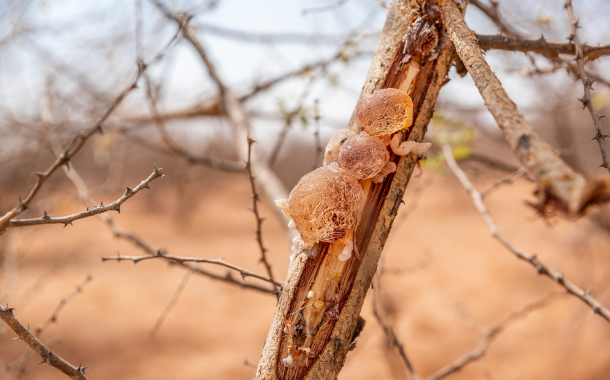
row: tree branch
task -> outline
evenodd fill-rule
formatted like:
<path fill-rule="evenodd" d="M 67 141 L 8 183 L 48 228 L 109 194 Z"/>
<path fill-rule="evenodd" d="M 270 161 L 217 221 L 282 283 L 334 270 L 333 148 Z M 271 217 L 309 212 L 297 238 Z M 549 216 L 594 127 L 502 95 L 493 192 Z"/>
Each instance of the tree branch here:
<path fill-rule="evenodd" d="M 559 298 L 556 293 L 552 293 L 538 301 L 527 305 L 520 310 L 507 316 L 497 325 L 489 329 L 488 333 L 483 338 L 476 349 L 460 358 L 454 362 L 442 368 L 425 380 L 439 380 L 462 369 L 469 364 L 483 357 L 487 350 L 490 343 L 502 332 L 508 328 L 511 324 L 532 312 L 538 310 L 547 306 Z"/>
<path fill-rule="evenodd" d="M 101 261 L 120 261 L 125 260 L 134 262 L 136 264 L 141 261 L 152 259 L 161 258 L 183 265 L 183 264 L 191 262 L 213 264 L 223 266 L 234 270 L 240 273 L 241 277 L 245 280 L 246 277 L 253 277 L 280 287 L 282 287 L 282 283 L 279 282 L 272 278 L 258 274 L 226 262 L 222 258 L 216 259 L 209 259 L 194 257 L 187 257 L 175 256 L 166 254 L 159 250 L 154 255 L 138 256 L 123 256 L 119 254 L 116 256 L 103 256 Z"/>
<path fill-rule="evenodd" d="M 496 1 L 491 1 L 491 8 L 484 5 L 478 0 L 473 0 L 469 2 L 478 8 L 491 19 L 494 23 L 501 31 L 503 33 L 511 37 L 523 37 L 520 33 L 514 30 L 508 25 L 504 23 L 500 16 L 498 8 L 500 4 Z M 566 69 L 570 74 L 577 74 L 577 66 L 565 59 L 542 53 L 546 57 L 553 63 L 556 68 Z M 610 82 L 600 76 L 589 73 L 588 76 L 593 79 L 607 86 L 610 86 Z"/>
<path fill-rule="evenodd" d="M 500 231 L 489 213 L 483 202 L 483 198 L 468 179 L 465 173 L 460 169 L 452 155 L 450 147 L 446 143 L 443 147 L 444 155 L 448 165 L 457 177 L 473 199 L 475 208 L 481 213 L 491 232 L 492 236 L 499 241 L 514 254 L 519 258 L 527 262 L 535 268 L 539 274 L 543 275 L 548 277 L 560 285 L 569 293 L 581 300 L 593 310 L 594 314 L 598 314 L 607 321 L 610 322 L 610 311 L 597 300 L 590 295 L 591 291 L 586 291 L 580 288 L 567 279 L 560 273 L 554 269 L 547 266 L 540 261 L 537 257 L 524 251 L 510 243 Z"/>
<path fill-rule="evenodd" d="M 262 238 L 262 224 L 264 220 L 259 214 L 258 203 L 260 201 L 259 194 L 256 189 L 255 177 L 252 172 L 251 156 L 252 150 L 252 145 L 256 142 L 248 137 L 248 151 L 246 169 L 251 187 L 252 195 L 252 205 L 251 210 L 256 218 L 256 238 L 261 254 L 260 262 L 262 262 L 266 269 L 269 278 L 273 278 L 272 270 L 266 255 L 267 250 L 264 246 Z"/>
<path fill-rule="evenodd" d="M 511 37 L 499 35 L 484 35 L 476 34 L 480 48 L 484 50 L 489 50 L 493 49 L 510 51 L 533 52 L 545 55 L 551 57 L 557 57 L 561 54 L 572 55 L 577 55 L 576 45 L 573 43 L 560 43 L 547 41 L 543 36 L 537 40 L 526 39 L 517 37 Z M 590 61 L 606 56 L 610 55 L 610 45 L 594 47 L 584 45 L 582 49 L 582 55 Z"/>
<path fill-rule="evenodd" d="M 125 192 L 119 199 L 112 203 L 107 205 L 100 204 L 102 205 L 74 214 L 61 217 L 49 217 L 45 210 L 44 215 L 38 218 L 11 220 L 7 228 L 23 227 L 28 226 L 50 224 L 64 224 L 64 227 L 77 220 L 97 215 L 110 211 L 116 211 L 120 213 L 120 208 L 123 203 L 144 189 L 150 189 L 149 184 L 156 179 L 164 176 L 162 169 L 155 168 L 154 172 L 146 179 L 133 189 L 127 187 Z"/>
<path fill-rule="evenodd" d="M 500 127 L 506 139 L 518 158 L 538 185 L 538 201 L 537 208 L 542 211 L 552 207 L 573 216 L 581 214 L 589 204 L 610 201 L 610 177 L 594 178 L 587 181 L 583 176 L 573 171 L 558 155 L 554 149 L 539 136 L 519 111 L 516 105 L 510 98 L 485 60 L 470 29 L 466 25 L 462 15 L 453 1 L 442 1 L 441 12 L 451 40 L 478 88 L 490 112 Z"/>
<path fill-rule="evenodd" d="M 576 50 L 577 76 L 582 80 L 584 91 L 583 99 L 579 99 L 585 108 L 587 107 L 592 118 L 596 134 L 593 139 L 597 140 L 602 156 L 602 164 L 599 166 L 606 168 L 610 173 L 610 159 L 607 152 L 604 139 L 608 136 L 603 133 L 600 122 L 604 116 L 599 115 L 592 102 L 591 95 L 593 80 L 589 79 L 584 68 L 585 47 L 581 43 L 578 33 L 578 20 L 575 18 L 572 4 L 572 0 L 566 0 L 565 5 L 569 18 L 571 26 L 571 39 L 574 43 Z"/>
<path fill-rule="evenodd" d="M 250 127 L 247 114 L 244 109 L 242 103 L 224 83 L 218 73 L 215 66 L 209 58 L 205 50 L 197 38 L 192 29 L 187 26 L 190 19 L 190 15 L 180 16 L 171 12 L 158 0 L 151 0 L 161 11 L 167 18 L 174 21 L 180 25 L 184 36 L 192 45 L 196 50 L 206 67 L 210 76 L 217 86 L 220 93 L 222 106 L 225 111 L 233 129 L 234 141 L 238 158 L 246 163 L 248 152 L 248 138 Z M 256 152 L 252 152 L 252 171 L 257 179 L 258 184 L 263 190 L 269 200 L 287 198 L 288 192 L 282 183 L 276 175 L 269 167 L 263 164 L 264 161 L 259 158 Z M 277 217 L 284 221 L 284 217 L 279 209 L 275 208 Z"/>
<path fill-rule="evenodd" d="M 6 306 L 7 307 L 0 306 L 0 318 L 17 334 L 18 338 L 26 343 L 29 347 L 40 355 L 42 359 L 42 363 L 46 363 L 58 369 L 72 379 L 77 380 L 88 380 L 85 374 L 85 368 L 80 365 L 77 368 L 66 361 L 53 352 L 39 340 L 15 318 L 13 311 L 16 309 Z"/>
<path fill-rule="evenodd" d="M 96 133 L 102 133 L 102 125 L 131 91 L 137 88 L 137 83 L 139 79 L 145 71 L 150 65 L 159 62 L 165 55 L 167 50 L 171 47 L 178 37 L 183 25 L 180 25 L 179 29 L 166 46 L 148 63 L 138 62 L 138 69 L 134 79 L 114 100 L 98 120 L 88 129 L 74 136 L 52 165 L 44 173 L 36 172 L 37 180 L 34 186 L 24 200 L 20 199 L 18 203 L 15 207 L 0 218 L 0 234 L 4 233 L 12 219 L 23 212 L 28 209 L 29 205 L 47 179 L 60 167 L 64 165 L 69 166 L 70 159 L 78 152 L 89 138 Z"/>

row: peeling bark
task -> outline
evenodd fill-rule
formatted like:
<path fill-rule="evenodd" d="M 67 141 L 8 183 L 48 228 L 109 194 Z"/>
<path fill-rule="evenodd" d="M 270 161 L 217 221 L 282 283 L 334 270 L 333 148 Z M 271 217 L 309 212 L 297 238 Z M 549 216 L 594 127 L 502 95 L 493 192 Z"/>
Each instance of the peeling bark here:
<path fill-rule="evenodd" d="M 359 325 L 359 313 L 376 270 L 379 259 L 412 172 L 419 158 L 415 155 L 409 154 L 401 158 L 392 154 L 390 160 L 398 165 L 397 171 L 377 185 L 370 180 L 361 182 L 367 196 L 361 222 L 354 235 L 361 258 L 355 256 L 345 262 L 338 262 L 337 256 L 343 248 L 343 243 L 318 243 L 312 250 L 299 254 L 292 262 L 260 360 L 255 379 L 335 379 L 343 365 L 347 354 L 354 344 L 352 338 Z M 431 1 L 401 0 L 393 1 L 358 103 L 378 89 L 393 87 L 408 91 L 414 102 L 414 123 L 405 134 L 407 139 L 421 141 L 426 131 L 438 93 L 445 79 L 455 52 L 452 45 L 443 43 L 443 30 L 437 6 Z M 349 127 L 355 131 L 361 130 L 357 120 L 353 115 Z M 406 45 L 402 37 L 409 36 Z"/>

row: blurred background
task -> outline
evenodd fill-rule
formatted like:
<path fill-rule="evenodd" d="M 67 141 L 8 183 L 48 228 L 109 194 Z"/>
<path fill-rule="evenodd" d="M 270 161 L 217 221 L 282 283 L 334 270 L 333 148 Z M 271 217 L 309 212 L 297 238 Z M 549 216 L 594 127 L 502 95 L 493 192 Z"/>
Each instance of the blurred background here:
<path fill-rule="evenodd" d="M 90 127 L 135 77 L 138 60 L 151 63 L 145 75 L 104 125 L 104 133 L 93 136 L 69 165 L 83 179 L 91 198 L 86 202 L 63 170 L 57 170 L 22 217 L 62 216 L 117 199 L 127 186 L 134 187 L 158 165 L 167 176 L 152 183 L 153 192 L 141 192 L 123 205 L 121 214 L 110 213 L 114 223 L 149 245 L 175 255 L 218 258 L 264 274 L 256 239 L 250 185 L 245 171 L 209 167 L 209 157 L 238 162 L 231 126 L 219 103 L 218 89 L 192 45 L 180 36 L 166 49 L 179 27 L 148 0 L 113 1 L 6 0 L 0 3 L 0 214 L 11 209 L 36 181 L 32 173 L 46 170 L 74 135 Z M 462 77 L 452 67 L 449 82 L 442 88 L 427 138 L 434 145 L 409 185 L 384 252 L 377 301 L 379 310 L 404 344 L 417 372 L 424 378 L 476 348 L 488 330 L 533 302 L 544 300 L 544 305 L 514 321 L 491 342 L 484 356 L 450 377 L 457 379 L 607 379 L 610 375 L 610 325 L 510 253 L 492 238 L 468 195 L 444 164 L 439 143 L 449 142 L 463 169 L 480 191 L 520 168 L 469 76 Z M 52 316 L 57 305 L 90 275 L 81 292 L 71 295 L 56 319 L 40 336 L 66 361 L 85 364 L 92 379 L 252 379 L 275 309 L 276 297 L 198 275 L 185 275 L 185 269 L 156 259 L 142 262 L 102 262 L 101 256 L 146 254 L 129 240 L 116 238 L 105 221 L 89 217 L 64 228 L 54 225 L 12 229 L 0 236 L 0 302 L 16 308 L 15 316 L 24 324 L 39 325 Z M 243 101 L 259 153 L 289 191 L 303 175 L 322 164 L 318 151 L 351 116 L 387 13 L 384 0 L 167 1 L 162 3 L 173 12 L 194 15 L 190 23 L 225 84 Z M 534 200 L 535 185 L 522 177 L 490 194 L 485 201 L 502 232 L 515 244 L 561 272 L 604 304 L 610 305 L 610 210 L 601 206 L 580 219 L 542 218 L 526 203 Z M 560 66 L 537 54 L 487 51 L 486 58 L 521 111 L 570 166 L 588 176 L 604 174 L 590 116 L 581 106 L 582 84 Z M 410 378 L 398 355 L 389 345 L 366 300 L 362 315 L 367 323 L 339 379 Z M 500 1 L 500 17 L 520 36 L 565 42 L 571 31 L 562 1 Z M 0 328 L 0 366 L 20 362 L 0 373 L 7 378 L 60 379 L 65 375 L 33 358 L 21 361 L 25 347 L 4 324 Z M 269 199 L 262 199 L 263 237 L 276 278 L 285 281 L 290 250 L 285 225 Z M 610 3 L 602 0 L 575 1 L 581 39 L 591 46 L 610 43 Z M 500 30 L 479 8 L 468 6 L 466 23 L 478 34 L 496 34 Z M 602 80 L 596 83 L 593 101 L 601 115 L 609 112 L 610 87 Z M 610 58 L 601 58 L 586 65 L 590 72 L 609 81 Z M 222 268 L 203 267 L 224 277 Z M 607 134 L 609 119 L 601 119 Z"/>

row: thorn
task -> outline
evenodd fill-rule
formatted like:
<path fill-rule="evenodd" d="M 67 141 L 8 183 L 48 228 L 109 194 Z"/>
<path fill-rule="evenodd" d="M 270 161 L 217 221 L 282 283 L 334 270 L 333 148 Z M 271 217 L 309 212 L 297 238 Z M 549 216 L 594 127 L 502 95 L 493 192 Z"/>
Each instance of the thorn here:
<path fill-rule="evenodd" d="M 103 206 L 103 202 L 102 200 L 99 207 L 103 207 L 104 205 Z"/>
<path fill-rule="evenodd" d="M 558 283 L 561 282 L 563 279 L 563 274 L 561 274 L 554 280 Z"/>
<path fill-rule="evenodd" d="M 39 177 L 40 177 L 40 178 L 44 176 L 44 173 L 40 172 L 35 172 L 34 174 Z"/>
<path fill-rule="evenodd" d="M 582 98 L 578 98 L 579 101 L 584 105 L 586 105 L 587 100 L 585 96 L 584 97 L 584 94 Z"/>
<path fill-rule="evenodd" d="M 539 40 L 540 41 L 546 41 L 546 39 L 542 33 L 541 36 Z"/>
<path fill-rule="evenodd" d="M 120 209 L 120 205 L 118 205 L 115 209 L 120 215 L 121 210 Z"/>
<path fill-rule="evenodd" d="M 65 228 L 68 224 L 72 226 L 73 226 L 72 221 L 65 223 L 63 228 Z"/>
<path fill-rule="evenodd" d="M 101 125 L 99 125 L 98 128 L 98 132 L 103 135 L 104 133 L 104 131 Z"/>
<path fill-rule="evenodd" d="M 604 162 L 598 167 L 600 168 L 604 167 L 602 168 L 607 168 L 607 164 Z"/>
<path fill-rule="evenodd" d="M 89 211 L 89 206 L 87 206 L 87 211 Z"/>
<path fill-rule="evenodd" d="M 399 206 L 401 204 L 406 204 L 404 200 L 401 198 L 399 202 Z"/>
<path fill-rule="evenodd" d="M 6 306 L 3 311 L 6 312 L 12 313 L 10 314 L 13 315 L 13 310 L 15 310 L 15 308 L 9 307 L 7 302 Z"/>
<path fill-rule="evenodd" d="M 598 313 L 599 311 L 599 306 L 595 306 L 594 308 L 593 306 L 593 313 L 594 315 Z"/>
<path fill-rule="evenodd" d="M 130 187 L 126 187 L 126 191 L 125 195 L 131 195 L 129 194 L 133 193 L 133 191 Z"/>
<path fill-rule="evenodd" d="M 597 118 L 598 116 L 598 120 L 600 120 L 605 117 L 607 116 L 603 115 L 598 115 Z"/>
<path fill-rule="evenodd" d="M 152 190 L 147 183 L 144 187 L 145 188 L 151 190 Z"/>
<path fill-rule="evenodd" d="M 539 275 L 542 273 L 542 266 L 540 265 L 537 266 L 537 271 Z"/>
<path fill-rule="evenodd" d="M 64 164 L 67 168 L 69 171 L 70 169 L 69 159 L 65 159 L 67 160 L 64 162 Z"/>
<path fill-rule="evenodd" d="M 44 215 L 41 217 L 46 220 L 50 219 L 50 218 L 47 213 L 45 209 L 44 211 Z"/>
<path fill-rule="evenodd" d="M 585 290 L 584 293 L 585 296 L 589 296 L 591 294 L 591 290 Z"/>

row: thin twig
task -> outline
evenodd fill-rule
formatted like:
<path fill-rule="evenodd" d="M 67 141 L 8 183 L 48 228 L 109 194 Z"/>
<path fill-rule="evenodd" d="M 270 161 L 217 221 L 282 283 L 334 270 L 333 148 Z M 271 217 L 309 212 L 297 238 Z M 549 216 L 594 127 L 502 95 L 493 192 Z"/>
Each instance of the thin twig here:
<path fill-rule="evenodd" d="M 269 278 L 273 278 L 271 266 L 267 259 L 266 254 L 268 250 L 264 247 L 262 235 L 262 224 L 264 220 L 260 215 L 258 207 L 258 203 L 260 200 L 259 194 L 256 189 L 255 177 L 252 172 L 252 163 L 251 161 L 252 145 L 256 142 L 248 136 L 248 152 L 247 156 L 246 169 L 251 187 L 252 195 L 252 206 L 250 209 L 254 214 L 256 221 L 256 237 L 259 247 L 261 255 L 260 262 L 262 262 L 265 267 L 268 274 Z"/>
<path fill-rule="evenodd" d="M 52 324 L 56 323 L 58 318 L 59 314 L 68 302 L 80 294 L 84 288 L 88 283 L 92 281 L 92 276 L 88 274 L 85 280 L 81 284 L 76 286 L 74 290 L 65 297 L 61 298 L 60 301 L 49 318 L 42 323 L 37 326 L 35 330 L 35 336 L 38 337 Z"/>
<path fill-rule="evenodd" d="M 154 255 L 136 256 L 124 256 L 119 254 L 116 256 L 103 256 L 101 261 L 123 261 L 121 260 L 131 261 L 135 263 L 146 260 L 153 259 L 162 258 L 175 263 L 182 264 L 192 262 L 213 264 L 223 266 L 234 270 L 240 273 L 242 279 L 249 277 L 253 277 L 280 287 L 283 284 L 270 277 L 264 276 L 229 263 L 225 262 L 222 258 L 216 259 L 209 259 L 194 257 L 187 257 L 175 256 L 166 254 L 159 250 Z"/>
<path fill-rule="evenodd" d="M 128 94 L 137 87 L 138 80 L 149 66 L 161 60 L 169 49 L 177 39 L 182 28 L 180 24 L 178 31 L 164 48 L 148 63 L 138 62 L 138 69 L 134 79 L 114 100 L 98 120 L 88 129 L 75 135 L 52 165 L 44 172 L 36 172 L 37 181 L 24 200 L 19 199 L 18 204 L 0 218 L 0 235 L 9 227 L 11 219 L 28 209 L 31 202 L 47 179 L 60 167 L 64 165 L 68 167 L 71 159 L 82 147 L 89 138 L 96 133 L 103 133 L 102 125 L 114 111 Z"/>
<path fill-rule="evenodd" d="M 323 156 L 324 150 L 321 143 L 320 138 L 320 118 L 319 105 L 319 101 L 317 98 L 314 102 L 314 116 L 315 128 L 314 135 L 315 147 L 315 151 L 313 167 L 314 171 L 318 167 Z"/>
<path fill-rule="evenodd" d="M 4 378 L 13 370 L 19 368 L 24 358 L 20 357 L 5 365 L 3 369 L 0 372 L 0 380 Z M 45 341 L 44 343 L 49 349 L 58 344 L 62 342 L 62 338 L 58 336 Z M 30 359 L 35 354 L 33 350 L 28 350 L 27 354 L 26 361 Z"/>
<path fill-rule="evenodd" d="M 565 5 L 569 18 L 571 26 L 571 33 L 570 38 L 574 43 L 576 50 L 577 75 L 582 81 L 584 90 L 584 94 L 580 101 L 589 111 L 592 118 L 595 130 L 595 135 L 593 139 L 597 140 L 601 153 L 603 163 L 599 166 L 607 169 L 610 173 L 610 159 L 607 152 L 605 144 L 605 138 L 610 136 L 604 134 L 599 121 L 605 116 L 599 115 L 592 102 L 591 97 L 592 85 L 594 81 L 589 79 L 584 68 L 584 54 L 578 31 L 579 26 L 578 21 L 575 17 L 573 9 L 572 0 L 566 0 Z"/>
<path fill-rule="evenodd" d="M 0 306 L 0 317 L 17 335 L 19 340 L 23 341 L 33 350 L 41 356 L 42 360 L 40 363 L 46 363 L 58 369 L 72 379 L 77 380 L 88 380 L 85 374 L 85 368 L 80 365 L 76 367 L 72 365 L 60 357 L 38 339 L 25 327 L 16 319 L 13 313 L 15 309 L 10 307 L 7 305 L 6 307 Z"/>
<path fill-rule="evenodd" d="M 521 167 L 503 179 L 494 183 L 487 188 L 481 191 L 481 197 L 484 198 L 500 187 L 506 184 L 510 184 L 511 183 L 522 176 L 527 173 L 525 168 Z"/>
<path fill-rule="evenodd" d="M 45 210 L 43 217 L 36 218 L 11 220 L 7 228 L 23 227 L 28 226 L 50 224 L 64 224 L 64 226 L 71 225 L 73 221 L 101 214 L 110 211 L 116 211 L 120 214 L 120 208 L 123 203 L 139 192 L 144 189 L 150 189 L 149 184 L 156 179 L 163 176 L 163 170 L 155 167 L 155 169 L 151 175 L 134 188 L 126 187 L 126 191 L 118 200 L 107 205 L 103 205 L 103 201 L 99 206 L 71 215 L 60 217 L 50 217 Z"/>
<path fill-rule="evenodd" d="M 481 213 L 489 228 L 493 237 L 499 241 L 514 254 L 519 258 L 529 263 L 537 270 L 538 274 L 544 275 L 553 280 L 561 286 L 569 293 L 578 298 L 591 308 L 594 314 L 598 314 L 607 321 L 610 322 L 610 311 L 594 298 L 590 295 L 591 291 L 586 291 L 580 288 L 565 278 L 563 274 L 545 265 L 534 255 L 528 253 L 518 248 L 508 241 L 504 235 L 502 235 L 483 202 L 482 196 L 475 188 L 461 169 L 456 162 L 451 152 L 451 148 L 445 143 L 443 149 L 444 155 L 448 165 L 458 178 L 464 187 L 469 193 L 473 199 L 475 208 Z"/>
<path fill-rule="evenodd" d="M 377 305 L 377 298 L 380 291 L 380 278 L 383 271 L 383 264 L 380 259 L 378 269 L 375 276 L 375 282 L 371 292 L 371 300 L 373 313 L 383 330 L 389 344 L 397 348 L 398 352 L 410 375 L 413 380 L 422 380 L 416 372 L 411 362 L 407 356 L 406 352 L 402 343 L 398 340 L 392 327 L 386 323 L 384 321 L 379 312 Z"/>
<path fill-rule="evenodd" d="M 523 38 L 523 35 L 515 30 L 504 22 L 501 17 L 499 11 L 499 3 L 496 1 L 491 1 L 491 5 L 490 7 L 483 5 L 481 1 L 477 0 L 471 0 L 470 4 L 480 9 L 501 31 L 503 33 L 510 37 L 518 37 Z M 553 63 L 554 67 L 553 71 L 560 69 L 565 69 L 572 74 L 577 74 L 577 66 L 567 60 L 560 57 L 557 57 L 552 54 L 541 53 Z M 588 76 L 593 79 L 610 87 L 610 82 L 600 76 L 589 73 Z"/>
<path fill-rule="evenodd" d="M 336 3 L 324 6 L 312 8 L 307 8 L 302 10 L 302 15 L 305 15 L 309 13 L 323 12 L 333 10 L 340 7 L 349 0 L 338 0 Z"/>
<path fill-rule="evenodd" d="M 157 332 L 168 315 L 170 313 L 193 273 L 193 269 L 188 268 L 185 272 L 176 288 L 173 293 L 170 299 L 159 316 L 153 327 L 150 332 L 150 336 L 154 336 L 156 332 Z"/>
<path fill-rule="evenodd" d="M 523 318 L 532 312 L 538 310 L 547 306 L 559 298 L 558 293 L 551 293 L 542 299 L 533 303 L 527 305 L 520 310 L 507 316 L 498 324 L 490 329 L 482 339 L 476 349 L 460 358 L 454 362 L 442 368 L 425 380 L 439 380 L 462 369 L 469 364 L 483 357 L 492 341 L 502 332 L 508 328 L 511 324 L 518 320 Z"/>
<path fill-rule="evenodd" d="M 577 55 L 576 45 L 573 43 L 567 43 L 549 42 L 543 36 L 539 39 L 535 40 L 516 37 L 511 37 L 499 35 L 484 35 L 476 34 L 481 49 L 486 50 L 495 49 L 509 51 L 532 52 L 549 56 L 556 57 L 560 54 L 573 55 Z M 584 45 L 582 49 L 583 56 L 590 61 L 609 55 L 610 55 L 610 45 L 599 46 L 595 47 Z"/>
<path fill-rule="evenodd" d="M 74 290 L 67 296 L 60 299 L 60 301 L 49 318 L 37 326 L 34 332 L 34 337 L 39 338 L 46 329 L 52 324 L 57 323 L 57 319 L 60 313 L 69 301 L 81 293 L 83 289 L 92 279 L 92 275 L 88 275 L 81 284 L 76 286 Z M 26 347 L 25 351 L 21 357 L 19 366 L 20 370 L 16 378 L 19 379 L 25 374 L 27 360 L 29 360 L 33 352 L 30 347 Z"/>

